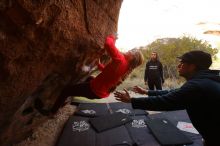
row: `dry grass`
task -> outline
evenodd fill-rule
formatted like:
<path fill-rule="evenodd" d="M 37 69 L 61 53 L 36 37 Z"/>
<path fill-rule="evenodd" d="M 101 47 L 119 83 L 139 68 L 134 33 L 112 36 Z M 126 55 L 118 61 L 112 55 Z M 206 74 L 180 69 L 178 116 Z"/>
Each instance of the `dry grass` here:
<path fill-rule="evenodd" d="M 137 85 L 147 89 L 148 88 L 147 85 L 145 85 L 144 81 L 145 80 L 137 77 L 135 78 L 129 78 L 126 80 L 119 86 L 118 87 L 117 89 L 119 90 L 123 90 L 124 88 L 128 89 L 132 89 L 130 88 Z M 165 79 L 165 83 L 164 83 L 162 88 L 165 89 L 172 89 L 177 88 L 181 86 L 183 84 L 184 80 L 171 79 L 169 78 L 170 79 Z"/>

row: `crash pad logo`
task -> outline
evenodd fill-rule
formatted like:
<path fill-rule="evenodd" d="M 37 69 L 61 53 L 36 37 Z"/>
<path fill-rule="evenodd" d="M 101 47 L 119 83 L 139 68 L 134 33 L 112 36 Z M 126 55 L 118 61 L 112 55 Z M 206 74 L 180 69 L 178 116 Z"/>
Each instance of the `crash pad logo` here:
<path fill-rule="evenodd" d="M 86 121 L 76 121 L 78 122 L 73 122 L 72 127 L 73 131 L 76 131 L 81 132 L 89 129 L 90 126 L 89 125 Z"/>
<path fill-rule="evenodd" d="M 146 126 L 146 125 L 143 119 L 139 119 L 141 120 L 133 120 L 132 123 L 132 127 L 137 128 L 145 128 Z"/>
<path fill-rule="evenodd" d="M 83 114 L 88 114 L 92 115 L 96 114 L 96 111 L 92 110 L 81 110 L 81 112 L 85 113 Z"/>
<path fill-rule="evenodd" d="M 128 109 L 124 109 L 126 108 L 122 109 L 119 109 L 115 112 L 120 112 L 124 114 L 130 114 L 132 112 Z"/>

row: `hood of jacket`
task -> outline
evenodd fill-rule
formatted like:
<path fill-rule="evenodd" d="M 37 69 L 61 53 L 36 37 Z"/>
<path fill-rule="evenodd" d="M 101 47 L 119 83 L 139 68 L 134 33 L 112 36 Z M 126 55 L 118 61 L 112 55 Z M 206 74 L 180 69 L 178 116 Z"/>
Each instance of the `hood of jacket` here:
<path fill-rule="evenodd" d="M 204 70 L 200 71 L 193 76 L 192 79 L 204 79 L 205 78 L 210 79 L 214 81 L 220 82 L 220 70 Z"/>

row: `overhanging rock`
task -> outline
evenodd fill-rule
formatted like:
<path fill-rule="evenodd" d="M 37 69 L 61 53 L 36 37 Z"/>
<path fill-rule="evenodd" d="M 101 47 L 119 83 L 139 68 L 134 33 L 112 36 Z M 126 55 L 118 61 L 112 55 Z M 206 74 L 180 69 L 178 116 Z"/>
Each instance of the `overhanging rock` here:
<path fill-rule="evenodd" d="M 65 0 L 61 1 L 57 0 L 33 0 L 29 1 L 21 0 L 2 0 L 0 3 L 0 90 L 0 141 L 1 145 L 9 145 L 18 142 L 26 137 L 47 118 L 40 115 L 35 109 L 33 105 L 36 98 L 41 99 L 46 109 L 50 108 L 65 85 L 70 82 L 76 83 L 80 82 L 91 73 L 91 70 L 95 68 L 95 63 L 100 56 L 97 52 L 103 47 L 104 41 L 106 36 L 117 31 L 118 18 L 122 0 Z M 86 71 L 81 68 L 86 66 L 90 69 Z"/>

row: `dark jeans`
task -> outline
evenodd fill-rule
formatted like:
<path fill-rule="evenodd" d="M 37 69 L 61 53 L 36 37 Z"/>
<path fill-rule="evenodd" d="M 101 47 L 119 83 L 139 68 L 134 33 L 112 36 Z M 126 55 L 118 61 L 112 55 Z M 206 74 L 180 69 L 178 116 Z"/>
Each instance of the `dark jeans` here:
<path fill-rule="evenodd" d="M 162 87 L 161 80 L 152 80 L 154 81 L 148 80 L 148 84 L 149 90 L 154 90 L 154 87 L 156 87 L 156 90 L 162 90 Z"/>
<path fill-rule="evenodd" d="M 55 102 L 53 106 L 51 111 L 54 113 L 56 113 L 58 109 L 62 106 L 65 101 L 67 97 L 72 96 L 81 96 L 86 97 L 90 99 L 97 99 L 101 98 L 99 97 L 94 93 L 92 91 L 90 87 L 90 82 L 84 82 L 82 83 L 73 85 L 69 85 L 65 86 L 60 95 Z"/>

